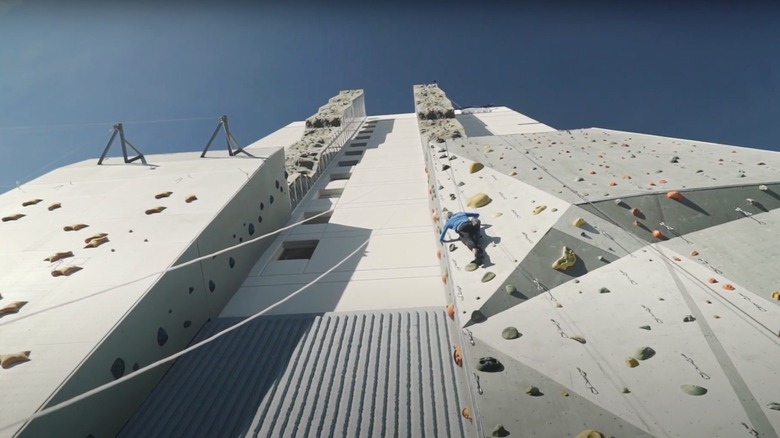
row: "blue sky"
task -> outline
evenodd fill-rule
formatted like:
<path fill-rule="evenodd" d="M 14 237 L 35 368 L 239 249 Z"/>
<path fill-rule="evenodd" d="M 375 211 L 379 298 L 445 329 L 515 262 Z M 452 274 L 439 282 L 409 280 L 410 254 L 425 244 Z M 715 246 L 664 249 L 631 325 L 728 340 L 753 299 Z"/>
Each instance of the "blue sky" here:
<path fill-rule="evenodd" d="M 305 119 L 340 89 L 365 88 L 369 114 L 413 112 L 412 85 L 436 80 L 454 102 L 461 105 L 503 104 L 557 128 L 601 127 L 780 150 L 780 9 L 765 2 L 748 2 L 740 6 L 694 2 L 679 6 L 658 6 L 634 2 L 599 2 L 581 7 L 578 2 L 533 2 L 511 7 L 502 2 L 447 2 L 435 7 L 408 2 L 376 4 L 306 2 L 272 6 L 230 1 L 165 2 L 2 0 L 0 6 L 0 192 L 62 165 L 98 155 L 109 138 L 111 122 L 124 121 L 128 139 L 146 154 L 202 149 L 221 114 L 228 114 L 233 134 L 245 145 L 295 120 Z M 194 118 L 208 119 L 149 123 L 129 122 Z"/>

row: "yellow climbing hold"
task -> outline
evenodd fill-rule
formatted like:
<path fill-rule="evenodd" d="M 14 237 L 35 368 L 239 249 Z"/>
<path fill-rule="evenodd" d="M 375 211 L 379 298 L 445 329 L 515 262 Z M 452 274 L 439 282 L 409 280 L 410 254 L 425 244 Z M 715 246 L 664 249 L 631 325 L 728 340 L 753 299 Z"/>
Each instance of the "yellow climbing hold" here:
<path fill-rule="evenodd" d="M 492 217 L 495 218 L 501 217 L 504 214 L 500 212 L 496 212 L 494 213 L 493 213 Z"/>
<path fill-rule="evenodd" d="M 586 222 L 583 218 L 579 217 L 578 218 L 577 217 L 573 223 L 573 226 L 578 227 L 578 228 L 583 226 Z"/>
<path fill-rule="evenodd" d="M 14 221 L 19 219 L 25 216 L 24 214 L 16 214 L 8 216 L 2 218 L 2 222 Z"/>
<path fill-rule="evenodd" d="M 581 432 L 575 437 L 578 438 L 606 438 L 605 435 L 600 432 L 593 430 L 586 430 Z"/>
<path fill-rule="evenodd" d="M 483 164 L 479 162 L 474 162 L 469 165 L 469 173 L 473 174 L 484 168 Z"/>
<path fill-rule="evenodd" d="M 52 271 L 51 274 L 54 277 L 64 276 L 68 276 L 82 269 L 84 269 L 78 266 L 68 266 L 66 267 Z"/>
<path fill-rule="evenodd" d="M 573 249 L 564 246 L 562 249 L 562 253 L 561 257 L 552 264 L 552 268 L 556 270 L 563 271 L 567 269 L 575 264 L 577 259 Z"/>
<path fill-rule="evenodd" d="M 44 261 L 55 262 L 62 259 L 66 258 L 71 257 L 74 255 L 71 251 L 66 251 L 68 252 L 58 252 L 53 255 L 48 257 L 49 258 L 44 259 Z"/>
<path fill-rule="evenodd" d="M 0 316 L 2 316 L 13 313 L 17 313 L 20 308 L 27 304 L 27 301 L 17 301 L 8 304 L 0 308 Z"/>
<path fill-rule="evenodd" d="M 27 201 L 21 204 L 25 207 L 37 204 L 43 200 L 39 199 L 32 199 L 34 200 Z"/>
<path fill-rule="evenodd" d="M 74 225 L 70 225 L 63 227 L 64 232 L 65 231 L 76 231 L 80 230 L 89 226 L 90 225 L 84 224 L 76 224 Z"/>
<path fill-rule="evenodd" d="M 543 211 L 547 208 L 546 205 L 540 205 L 535 208 L 532 211 L 534 215 L 537 215 Z"/>
<path fill-rule="evenodd" d="M 99 236 L 101 237 L 94 238 L 88 241 L 87 245 L 83 248 L 95 248 L 109 241 L 108 237 L 106 236 Z"/>
<path fill-rule="evenodd" d="M 190 195 L 186 197 L 185 200 L 186 203 L 190 203 L 198 199 L 197 196 L 193 195 Z"/>
<path fill-rule="evenodd" d="M 467 200 L 467 206 L 474 208 L 479 208 L 489 204 L 493 200 L 486 194 L 481 192 L 474 195 Z"/>
<path fill-rule="evenodd" d="M 90 241 L 95 239 L 99 239 L 108 235 L 107 233 L 99 233 L 89 237 L 84 240 L 85 243 L 90 243 Z"/>
<path fill-rule="evenodd" d="M 780 291 L 773 291 L 771 297 L 775 300 L 780 300 Z"/>
<path fill-rule="evenodd" d="M 172 193 L 173 192 L 167 191 L 166 192 L 162 192 L 155 195 L 155 199 L 160 199 L 169 197 Z"/>
<path fill-rule="evenodd" d="M 638 366 L 639 364 L 639 362 L 633 357 L 628 357 L 625 361 L 626 365 L 630 368 L 633 368 Z"/>
<path fill-rule="evenodd" d="M 146 210 L 145 213 L 147 215 L 156 214 L 154 213 L 159 213 L 166 209 L 167 208 L 163 206 L 159 206 L 154 208 Z"/>
<path fill-rule="evenodd" d="M 0 364 L 2 368 L 6 369 L 16 364 L 29 361 L 29 358 L 31 351 L 24 351 L 22 352 L 14 353 L 12 354 L 0 355 Z"/>
<path fill-rule="evenodd" d="M 61 208 L 61 203 L 53 203 L 55 204 L 51 204 L 48 208 L 49 211 L 53 211 L 53 210 Z"/>
<path fill-rule="evenodd" d="M 580 343 L 583 344 L 587 343 L 586 342 L 585 338 L 584 338 L 580 336 L 572 336 L 574 337 L 570 337 L 570 339 Z"/>
<path fill-rule="evenodd" d="M 518 173 L 517 172 L 513 170 L 514 171 L 512 171 L 507 175 L 512 176 L 516 176 Z"/>

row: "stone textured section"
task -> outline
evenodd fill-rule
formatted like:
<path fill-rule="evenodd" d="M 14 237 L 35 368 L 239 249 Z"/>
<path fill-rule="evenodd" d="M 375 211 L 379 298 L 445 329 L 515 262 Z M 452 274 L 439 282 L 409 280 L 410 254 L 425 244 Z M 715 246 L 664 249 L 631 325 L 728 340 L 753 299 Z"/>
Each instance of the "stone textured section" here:
<path fill-rule="evenodd" d="M 363 90 L 343 90 L 329 100 L 326 104 L 319 108 L 318 112 L 307 119 L 305 123 L 306 128 L 301 139 L 292 145 L 285 148 L 286 160 L 286 167 L 288 174 L 288 181 L 297 174 L 308 176 L 317 172 L 320 159 L 322 155 L 336 138 L 353 124 L 355 119 L 361 119 L 365 117 L 365 111 L 363 97 Z"/>
<path fill-rule="evenodd" d="M 414 93 L 415 106 L 421 135 L 425 142 L 434 141 L 438 143 L 442 143 L 446 140 L 459 138 L 463 136 L 465 131 L 462 125 L 456 120 L 454 109 L 450 101 L 442 90 L 435 84 L 426 84 L 422 85 L 415 85 L 413 89 Z"/>
<path fill-rule="evenodd" d="M 415 309 L 395 312 L 349 313 L 263 317 L 178 360 L 162 382 L 121 432 L 120 437 L 215 436 L 344 436 L 406 436 L 411 437 L 434 436 L 463 437 L 466 419 L 461 418 L 462 395 L 458 393 L 451 344 L 448 339 L 446 314 L 440 309 Z M 236 318 L 220 318 L 204 327 L 197 339 L 203 339 L 238 322 Z"/>

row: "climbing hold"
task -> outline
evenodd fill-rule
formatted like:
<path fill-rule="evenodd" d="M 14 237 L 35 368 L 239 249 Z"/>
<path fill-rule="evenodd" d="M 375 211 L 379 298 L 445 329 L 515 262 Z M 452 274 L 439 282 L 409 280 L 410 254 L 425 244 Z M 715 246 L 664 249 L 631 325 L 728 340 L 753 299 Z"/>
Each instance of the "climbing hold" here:
<path fill-rule="evenodd" d="M 51 204 L 48 208 L 49 211 L 53 211 L 53 210 L 61 208 L 61 203 L 53 203 L 55 204 Z"/>
<path fill-rule="evenodd" d="M 470 197 L 467 201 L 467 206 L 474 208 L 479 208 L 489 204 L 492 200 L 487 194 L 483 193 L 478 193 Z"/>
<path fill-rule="evenodd" d="M 675 156 L 673 156 L 670 161 L 672 163 L 678 163 L 679 159 L 679 157 Z"/>
<path fill-rule="evenodd" d="M 692 322 L 696 320 L 696 318 L 691 315 L 688 315 L 684 317 L 683 322 Z"/>
<path fill-rule="evenodd" d="M 580 177 L 576 177 L 578 178 L 575 178 L 575 182 L 580 182 L 584 181 L 584 178 Z"/>
<path fill-rule="evenodd" d="M 502 216 L 504 214 L 500 212 L 495 212 L 492 216 L 493 218 L 497 218 Z"/>
<path fill-rule="evenodd" d="M 441 260 L 442 257 L 442 253 L 440 248 L 437 248 L 436 253 L 436 255 L 437 259 Z"/>
<path fill-rule="evenodd" d="M 638 359 L 643 361 L 653 357 L 656 353 L 655 350 L 650 347 L 640 347 L 636 352 L 634 356 Z"/>
<path fill-rule="evenodd" d="M 478 360 L 478 362 L 476 366 L 477 370 L 484 372 L 499 372 L 504 369 L 503 365 L 496 359 L 491 357 L 483 357 Z"/>
<path fill-rule="evenodd" d="M 186 197 L 185 200 L 186 203 L 190 203 L 198 199 L 196 195 L 190 195 Z"/>
<path fill-rule="evenodd" d="M 469 170 L 470 175 L 471 174 L 475 173 L 484 168 L 484 164 L 477 162 L 472 162 L 469 166 L 468 170 Z"/>
<path fill-rule="evenodd" d="M 470 416 L 470 412 L 468 407 L 464 407 L 461 412 L 461 414 L 462 416 L 470 421 L 472 421 L 472 417 Z"/>
<path fill-rule="evenodd" d="M 630 368 L 638 367 L 639 363 L 636 359 L 632 357 L 628 357 L 625 361 L 625 364 Z"/>
<path fill-rule="evenodd" d="M 460 347 L 461 346 L 455 345 L 454 348 L 453 355 L 453 359 L 456 364 L 460 367 L 462 367 L 462 360 L 463 362 L 462 353 Z"/>
<path fill-rule="evenodd" d="M 71 225 L 63 227 L 63 230 L 66 231 L 76 231 L 80 230 L 89 226 L 90 225 L 82 224 L 74 224 L 76 225 Z"/>
<path fill-rule="evenodd" d="M 504 286 L 504 288 L 506 293 L 511 295 L 512 294 L 516 292 L 516 288 L 515 286 L 511 284 L 508 284 Z"/>
<path fill-rule="evenodd" d="M 172 193 L 173 192 L 167 191 L 166 192 L 162 192 L 155 195 L 155 199 L 160 199 L 169 197 Z"/>
<path fill-rule="evenodd" d="M 751 205 L 753 205 L 755 202 L 755 200 L 751 198 L 746 198 L 746 202 Z"/>
<path fill-rule="evenodd" d="M 735 288 L 733 285 L 727 283 L 722 286 L 723 289 L 731 291 L 736 289 Z"/>
<path fill-rule="evenodd" d="M 506 327 L 502 332 L 502 337 L 505 339 L 509 340 L 519 338 L 521 335 L 518 330 L 514 327 Z"/>
<path fill-rule="evenodd" d="M 433 213 L 432 214 L 432 219 L 433 223 L 438 223 L 439 219 L 439 217 L 437 213 L 435 212 Z"/>
<path fill-rule="evenodd" d="M 87 245 L 84 247 L 85 249 L 90 248 L 95 248 L 109 241 L 108 237 L 106 236 L 100 236 L 100 237 L 89 239 Z"/>
<path fill-rule="evenodd" d="M 586 223 L 584 219 L 580 217 L 577 217 L 573 223 L 573 226 L 577 227 L 581 227 Z"/>
<path fill-rule="evenodd" d="M 692 251 L 691 251 L 690 255 L 695 257 L 699 255 L 699 252 L 695 250 L 694 250 Z"/>
<path fill-rule="evenodd" d="M 623 200 L 621 199 L 616 199 L 615 198 L 614 203 L 619 206 L 623 206 L 624 204 Z"/>
<path fill-rule="evenodd" d="M 569 338 L 572 340 L 573 340 L 582 344 L 585 344 L 586 342 L 585 338 L 584 338 L 580 336 L 573 336 Z"/>
<path fill-rule="evenodd" d="M 2 222 L 14 221 L 19 219 L 25 216 L 24 214 L 16 214 L 8 216 L 2 218 Z"/>
<path fill-rule="evenodd" d="M 651 328 L 649 325 L 646 325 L 638 327 L 641 329 L 648 330 L 648 331 L 652 329 Z"/>
<path fill-rule="evenodd" d="M 513 170 L 514 171 L 512 171 L 507 175 L 512 176 L 516 176 L 518 173 L 517 172 Z"/>
<path fill-rule="evenodd" d="M 560 394 L 563 397 L 569 397 L 569 393 L 566 391 L 560 391 L 559 395 Z"/>
<path fill-rule="evenodd" d="M 456 250 L 457 248 L 458 247 L 454 244 L 450 244 L 448 248 L 450 252 L 452 252 Z"/>
<path fill-rule="evenodd" d="M 509 433 L 502 424 L 497 424 L 493 429 L 491 435 L 494 437 L 505 437 L 509 435 Z"/>
<path fill-rule="evenodd" d="M 540 205 L 536 207 L 535 207 L 532 212 L 534 215 L 538 215 L 539 214 L 546 209 L 546 205 Z"/>
<path fill-rule="evenodd" d="M 612 181 L 609 183 L 609 186 L 616 186 L 617 184 L 616 182 Z"/>
<path fill-rule="evenodd" d="M 773 291 L 771 295 L 771 298 L 774 300 L 780 300 L 780 291 Z"/>
<path fill-rule="evenodd" d="M 558 210 L 557 208 L 553 208 L 552 207 L 551 212 L 557 212 Z"/>
<path fill-rule="evenodd" d="M 442 282 L 446 284 L 448 280 L 448 272 L 447 274 L 446 272 L 441 275 Z"/>
<path fill-rule="evenodd" d="M 475 323 L 480 323 L 486 321 L 487 319 L 483 313 L 478 310 L 476 310 L 472 312 L 471 317 L 471 321 Z"/>
<path fill-rule="evenodd" d="M 450 166 L 446 164 L 443 164 L 441 168 L 442 171 L 446 171 L 446 170 L 450 169 Z"/>
<path fill-rule="evenodd" d="M 495 273 L 491 272 L 486 272 L 483 276 L 481 280 L 483 283 L 487 282 L 495 278 Z"/>
<path fill-rule="evenodd" d="M 664 237 L 662 233 L 658 230 L 653 230 L 652 232 L 652 236 L 657 239 L 661 239 Z"/>
<path fill-rule="evenodd" d="M 612 292 L 607 288 L 605 287 L 601 287 L 599 290 L 599 293 L 603 294 Z"/>
<path fill-rule="evenodd" d="M 556 303 L 554 307 L 556 308 L 560 308 L 564 307 L 559 303 Z"/>
<path fill-rule="evenodd" d="M 674 256 L 673 259 L 675 261 L 680 262 L 682 259 L 680 257 Z"/>
<path fill-rule="evenodd" d="M 537 396 L 541 395 L 541 393 L 538 387 L 534 386 L 528 386 L 530 387 L 526 387 L 525 392 L 528 395 L 533 396 Z"/>
<path fill-rule="evenodd" d="M 35 205 L 42 201 L 41 199 L 34 199 L 22 203 L 22 206 L 26 207 L 27 206 Z"/>
<path fill-rule="evenodd" d="M 454 200 L 456 199 L 456 195 L 454 194 L 449 194 L 450 200 Z"/>
<path fill-rule="evenodd" d="M 606 438 L 606 436 L 600 432 L 593 430 L 585 430 L 578 434 L 575 438 Z"/>
<path fill-rule="evenodd" d="M 674 191 L 668 191 L 666 195 L 667 198 L 672 199 L 677 201 L 681 201 L 683 200 L 683 196 L 680 192 Z"/>
<path fill-rule="evenodd" d="M 7 304 L 0 309 L 0 317 L 8 314 L 17 313 L 22 307 L 29 302 L 26 301 L 18 301 Z"/>
<path fill-rule="evenodd" d="M 780 403 L 772 402 L 767 404 L 767 408 L 780 411 Z"/>
<path fill-rule="evenodd" d="M 696 385 L 689 385 L 685 384 L 680 387 L 683 392 L 690 395 L 695 396 L 700 396 L 705 394 L 708 392 L 707 389 Z"/>
<path fill-rule="evenodd" d="M 573 249 L 564 246 L 562 249 L 562 254 L 560 258 L 553 262 L 552 267 L 554 270 L 564 271 L 575 264 L 577 259 Z"/>
<path fill-rule="evenodd" d="M 630 390 L 626 387 L 624 387 L 621 392 L 625 394 L 631 393 L 630 392 Z"/>
<path fill-rule="evenodd" d="M 759 190 L 763 191 L 767 191 L 768 189 L 769 188 L 765 185 L 760 185 L 759 188 Z"/>
<path fill-rule="evenodd" d="M 631 211 L 630 211 L 633 216 L 637 217 L 641 217 L 642 214 L 638 208 L 632 208 Z"/>
<path fill-rule="evenodd" d="M 708 282 L 712 284 L 719 282 L 714 278 L 713 279 L 712 277 L 708 279 Z"/>
<path fill-rule="evenodd" d="M 457 183 L 458 187 L 461 187 L 465 185 L 466 184 L 462 181 L 461 181 Z"/>
<path fill-rule="evenodd" d="M 52 271 L 51 274 L 54 277 L 64 276 L 68 276 L 82 269 L 84 269 L 78 266 L 68 266 L 66 267 Z"/>
<path fill-rule="evenodd" d="M 5 369 L 9 368 L 16 364 L 26 362 L 30 360 L 29 357 L 32 351 L 25 351 L 21 352 L 15 353 L 10 354 L 0 355 L 0 366 Z"/>
<path fill-rule="evenodd" d="M 475 271 L 478 267 L 479 266 L 475 263 L 472 262 L 465 265 L 464 268 L 465 271 L 470 272 Z"/>
<path fill-rule="evenodd" d="M 74 254 L 70 251 L 66 251 L 68 252 L 58 252 L 51 256 L 47 257 L 44 261 L 48 261 L 52 263 L 65 258 L 74 256 L 72 255 Z"/>
<path fill-rule="evenodd" d="M 446 306 L 446 312 L 449 318 L 453 320 L 454 320 L 454 305 L 452 304 L 450 304 Z"/>
<path fill-rule="evenodd" d="M 597 259 L 602 262 L 608 262 L 608 260 L 603 256 L 598 256 L 598 258 Z"/>

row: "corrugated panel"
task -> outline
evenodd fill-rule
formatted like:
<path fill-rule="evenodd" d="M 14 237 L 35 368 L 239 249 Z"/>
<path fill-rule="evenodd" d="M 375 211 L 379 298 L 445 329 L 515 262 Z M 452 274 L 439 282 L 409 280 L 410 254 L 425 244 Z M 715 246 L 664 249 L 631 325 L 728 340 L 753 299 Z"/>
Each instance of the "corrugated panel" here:
<path fill-rule="evenodd" d="M 414 309 L 388 312 L 334 313 L 322 315 L 290 315 L 262 318 L 178 360 L 119 435 L 125 437 L 186 436 L 190 437 L 285 436 L 466 436 L 459 412 L 462 404 L 456 383 L 445 313 L 437 309 Z M 238 319 L 217 319 L 206 325 L 195 341 L 205 338 L 236 323 Z"/>

